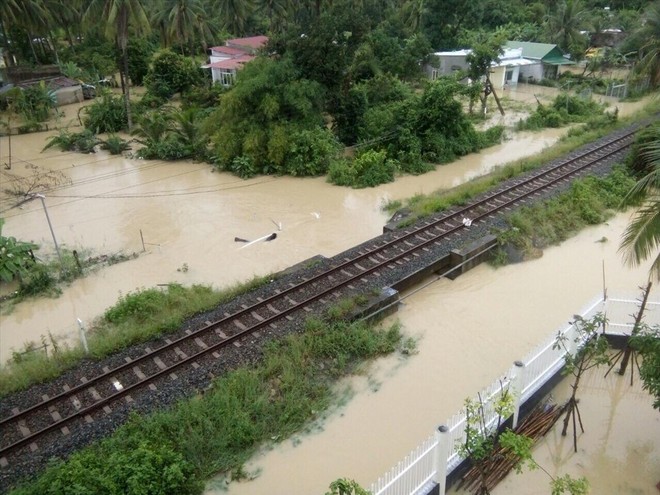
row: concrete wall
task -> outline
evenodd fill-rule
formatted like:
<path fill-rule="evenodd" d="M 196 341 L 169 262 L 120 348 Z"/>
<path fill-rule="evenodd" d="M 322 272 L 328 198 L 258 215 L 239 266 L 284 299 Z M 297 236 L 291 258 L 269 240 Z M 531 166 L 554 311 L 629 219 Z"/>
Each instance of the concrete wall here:
<path fill-rule="evenodd" d="M 83 102 L 84 98 L 82 88 L 81 86 L 72 86 L 74 87 L 61 88 L 55 92 L 56 100 L 56 105 L 59 106 L 75 103 Z"/>

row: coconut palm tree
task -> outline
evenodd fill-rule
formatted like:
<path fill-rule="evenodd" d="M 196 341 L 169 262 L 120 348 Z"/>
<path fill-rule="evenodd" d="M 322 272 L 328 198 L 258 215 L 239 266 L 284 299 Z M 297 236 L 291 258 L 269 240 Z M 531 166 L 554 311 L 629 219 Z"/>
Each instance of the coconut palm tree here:
<path fill-rule="evenodd" d="M 22 4 L 17 0 L 5 0 L 0 3 L 0 34 L 3 40 L 3 49 L 6 59 L 7 66 L 13 65 L 13 58 L 10 54 L 10 48 L 11 44 L 8 36 L 7 27 L 18 23 L 22 13 Z"/>
<path fill-rule="evenodd" d="M 226 28 L 229 32 L 236 36 L 241 36 L 244 34 L 247 21 L 252 13 L 254 6 L 251 0 L 221 0 L 216 4 L 218 5 L 220 17 Z"/>
<path fill-rule="evenodd" d="M 655 87 L 660 84 L 660 1 L 657 1 L 648 7 L 643 16 L 642 23 L 636 34 L 644 41 L 639 51 L 640 59 L 636 67 L 636 71 L 649 75 L 651 87 Z"/>
<path fill-rule="evenodd" d="M 556 3 L 554 11 L 549 12 L 546 16 L 545 21 L 545 27 L 550 39 L 559 46 L 562 50 L 575 56 L 581 53 L 586 46 L 587 39 L 580 31 L 584 26 L 586 10 L 584 9 L 580 0 L 567 0 Z"/>
<path fill-rule="evenodd" d="M 278 32 L 282 30 L 291 12 L 292 6 L 292 0 L 259 0 L 259 8 L 270 21 L 270 29 L 274 32 Z"/>
<path fill-rule="evenodd" d="M 660 281 L 660 140 L 660 126 L 656 125 L 644 132 L 646 139 L 639 147 L 637 168 L 644 170 L 646 174 L 635 186 L 626 197 L 626 204 L 642 203 L 623 235 L 620 251 L 622 251 L 626 264 L 636 266 L 648 259 L 655 256 L 650 272 Z"/>
<path fill-rule="evenodd" d="M 212 38 L 216 31 L 215 26 L 209 21 L 203 4 L 201 0 L 166 0 L 161 6 L 153 15 L 151 19 L 152 23 L 163 27 L 165 44 L 169 45 L 173 40 L 177 40 L 181 45 L 182 55 L 184 46 L 188 46 L 191 55 L 194 51 L 195 33 L 199 36 L 200 41 L 205 45 L 207 40 Z"/>
<path fill-rule="evenodd" d="M 113 37 L 121 53 L 121 66 L 120 73 L 125 103 L 129 132 L 132 128 L 132 119 L 130 107 L 130 93 L 128 77 L 128 59 L 127 48 L 129 40 L 129 25 L 137 31 L 149 32 L 149 22 L 144 8 L 140 0 L 92 0 L 83 16 L 86 23 L 98 22 L 99 18 L 104 19 L 106 23 L 105 30 L 106 36 Z"/>

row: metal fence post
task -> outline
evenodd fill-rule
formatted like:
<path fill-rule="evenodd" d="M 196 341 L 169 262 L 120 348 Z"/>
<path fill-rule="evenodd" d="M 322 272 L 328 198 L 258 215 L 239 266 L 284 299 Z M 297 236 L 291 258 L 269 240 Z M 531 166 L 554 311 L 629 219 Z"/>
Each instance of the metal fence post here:
<path fill-rule="evenodd" d="M 514 407 L 512 429 L 516 428 L 519 420 L 522 390 L 523 375 L 525 370 L 525 366 L 523 362 L 517 359 L 514 363 L 512 381 L 512 385 L 514 397 Z"/>
<path fill-rule="evenodd" d="M 445 495 L 446 488 L 447 466 L 447 461 L 449 453 L 449 427 L 442 425 L 437 428 L 435 435 L 436 439 L 435 462 L 436 467 L 434 481 L 439 487 L 438 495 Z"/>

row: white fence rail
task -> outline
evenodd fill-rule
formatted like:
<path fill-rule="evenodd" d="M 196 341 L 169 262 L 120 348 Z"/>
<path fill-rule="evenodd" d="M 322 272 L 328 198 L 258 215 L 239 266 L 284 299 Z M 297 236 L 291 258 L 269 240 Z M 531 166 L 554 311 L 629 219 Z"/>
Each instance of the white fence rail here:
<path fill-rule="evenodd" d="M 465 440 L 465 411 L 462 410 L 451 418 L 431 436 L 425 440 L 399 463 L 369 488 L 371 495 L 411 495 L 425 492 L 436 482 L 440 487 L 440 495 L 444 495 L 446 478 L 462 461 L 457 449 Z M 516 362 L 510 371 L 481 392 L 479 396 L 484 404 L 486 421 L 489 427 L 494 425 L 498 419 L 492 405 L 492 399 L 498 396 L 502 390 L 508 388 L 516 394 L 516 411 L 514 415 L 514 425 L 517 421 L 518 408 L 547 382 L 564 364 L 564 350 L 553 348 L 559 332 L 567 338 L 567 343 L 572 343 L 576 335 L 576 325 L 570 324 L 552 335 L 523 361 Z M 595 298 L 578 314 L 585 319 L 590 319 L 600 312 L 608 318 L 606 332 L 612 334 L 629 334 L 633 326 L 634 316 L 639 309 L 640 301 L 633 298 Z M 647 301 L 644 320 L 648 325 L 660 325 L 660 301 Z"/>

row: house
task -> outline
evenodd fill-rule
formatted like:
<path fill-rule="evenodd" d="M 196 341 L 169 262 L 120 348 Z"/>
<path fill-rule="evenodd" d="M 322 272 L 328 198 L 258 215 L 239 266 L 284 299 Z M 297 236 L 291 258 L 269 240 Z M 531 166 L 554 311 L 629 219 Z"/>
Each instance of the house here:
<path fill-rule="evenodd" d="M 559 73 L 559 67 L 567 65 L 574 65 L 574 62 L 567 58 L 562 51 L 557 45 L 551 44 L 530 42 L 506 41 L 505 48 L 522 49 L 522 57 L 528 60 L 532 61 L 532 63 L 520 69 L 520 81 L 528 82 L 537 81 L 544 79 L 556 79 Z"/>
<path fill-rule="evenodd" d="M 237 72 L 244 64 L 254 59 L 258 50 L 264 46 L 268 41 L 268 37 L 264 36 L 254 36 L 227 40 L 223 46 L 218 46 L 210 48 L 210 59 L 208 64 L 202 66 L 202 68 L 210 68 L 212 72 L 212 78 L 214 83 L 218 83 L 224 86 L 230 86 L 234 83 Z"/>
<path fill-rule="evenodd" d="M 498 62 L 493 62 L 489 78 L 495 89 L 500 90 L 507 86 L 516 85 L 519 79 L 520 70 L 525 66 L 533 64 L 534 62 L 524 58 L 521 49 L 505 48 Z M 435 67 L 427 67 L 427 72 L 432 80 L 440 76 L 447 76 L 461 71 L 465 71 L 470 67 L 466 57 L 472 52 L 469 48 L 460 50 L 434 53 L 439 61 L 439 66 Z"/>

